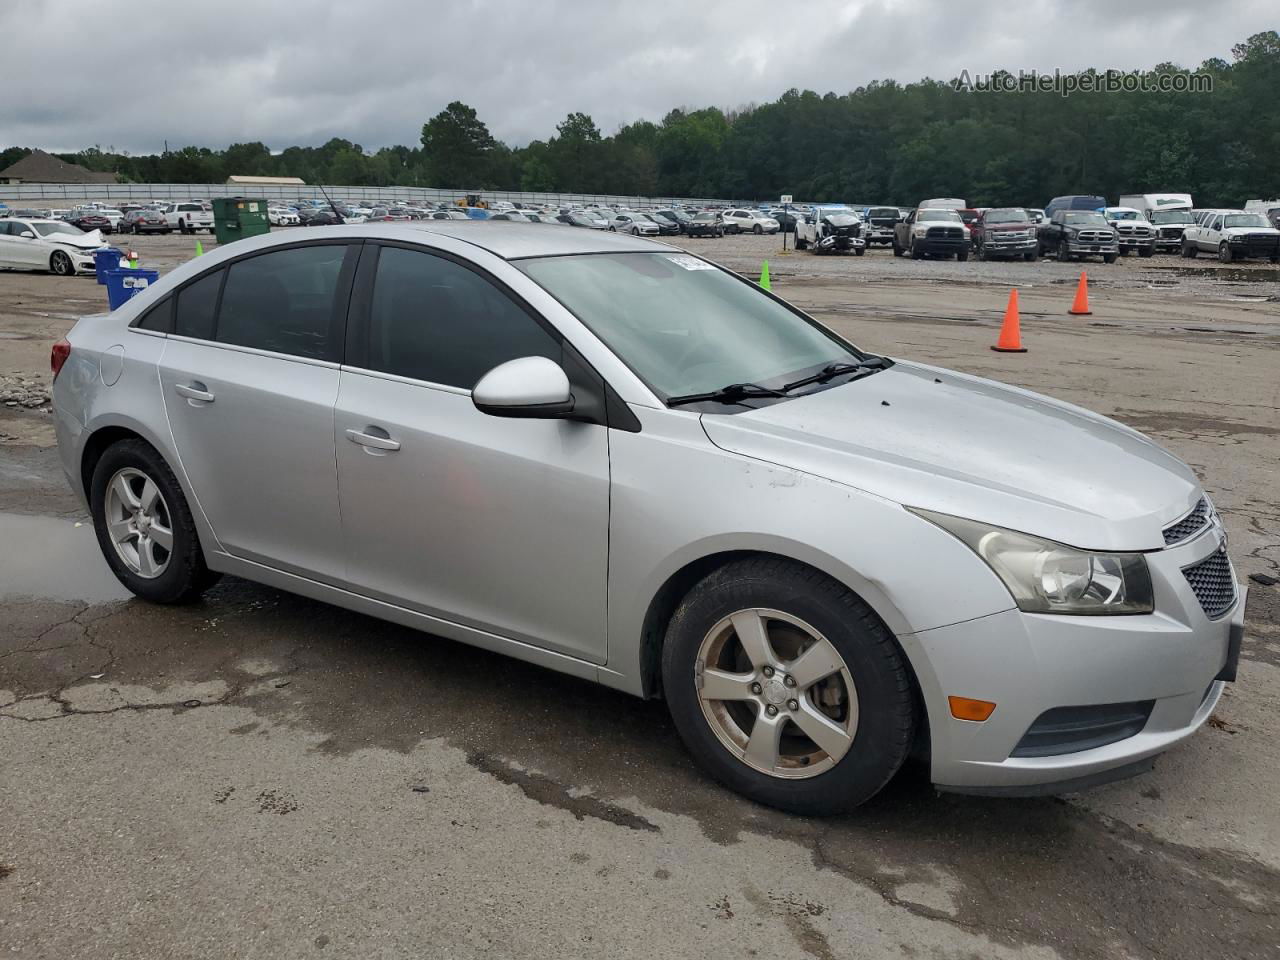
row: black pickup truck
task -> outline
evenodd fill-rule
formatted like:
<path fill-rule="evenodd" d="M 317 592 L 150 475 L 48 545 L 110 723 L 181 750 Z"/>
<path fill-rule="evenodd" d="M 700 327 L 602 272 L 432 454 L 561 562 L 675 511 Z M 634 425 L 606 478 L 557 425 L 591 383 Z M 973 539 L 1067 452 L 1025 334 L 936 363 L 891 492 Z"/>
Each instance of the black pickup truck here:
<path fill-rule="evenodd" d="M 1100 212 L 1059 209 L 1038 228 L 1038 247 L 1041 255 L 1052 254 L 1060 261 L 1064 262 L 1081 257 L 1098 255 L 1108 264 L 1115 262 L 1119 254 L 1118 240 L 1115 232 Z"/>

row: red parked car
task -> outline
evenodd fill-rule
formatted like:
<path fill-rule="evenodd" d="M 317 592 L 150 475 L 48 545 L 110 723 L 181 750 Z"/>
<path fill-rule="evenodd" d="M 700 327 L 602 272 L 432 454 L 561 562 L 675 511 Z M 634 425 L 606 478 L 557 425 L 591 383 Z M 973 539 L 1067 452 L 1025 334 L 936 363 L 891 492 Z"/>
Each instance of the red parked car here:
<path fill-rule="evenodd" d="M 67 217 L 66 221 L 84 231 L 100 230 L 104 234 L 112 234 L 112 227 L 110 219 L 103 215 L 93 211 L 83 210 L 74 212 Z"/>
<path fill-rule="evenodd" d="M 976 213 L 975 219 L 969 224 L 975 253 L 980 260 L 988 260 L 997 257 L 1021 258 L 1028 261 L 1036 261 L 1038 248 L 1036 228 L 1032 218 L 1025 208 L 990 208 Z M 962 217 L 968 211 L 960 211 Z"/>

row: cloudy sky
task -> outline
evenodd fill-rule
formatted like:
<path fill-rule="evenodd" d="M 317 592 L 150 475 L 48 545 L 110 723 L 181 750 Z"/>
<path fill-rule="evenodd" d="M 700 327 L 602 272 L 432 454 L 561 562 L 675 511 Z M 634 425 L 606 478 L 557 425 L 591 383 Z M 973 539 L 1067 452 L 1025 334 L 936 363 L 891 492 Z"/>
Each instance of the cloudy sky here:
<path fill-rule="evenodd" d="M 1213 56 L 1230 59 L 1230 45 L 1276 25 L 1276 0 L 996 0 L 847 0 L 331 0 L 223 0 L 211 4 L 176 0 L 0 0 L 6 91 L 0 103 L 0 143 L 69 151 L 93 144 L 141 153 L 188 144 L 214 146 L 259 139 L 275 149 L 343 136 L 370 148 L 397 143 L 417 144 L 422 123 L 454 98 L 473 105 L 497 137 L 513 145 L 549 136 L 568 111 L 587 111 L 606 134 L 637 118 L 657 120 L 673 106 L 729 108 L 774 99 L 790 86 L 843 93 L 874 79 L 911 80 L 1024 69 L 1142 68 L 1169 61 L 1192 67 Z"/>

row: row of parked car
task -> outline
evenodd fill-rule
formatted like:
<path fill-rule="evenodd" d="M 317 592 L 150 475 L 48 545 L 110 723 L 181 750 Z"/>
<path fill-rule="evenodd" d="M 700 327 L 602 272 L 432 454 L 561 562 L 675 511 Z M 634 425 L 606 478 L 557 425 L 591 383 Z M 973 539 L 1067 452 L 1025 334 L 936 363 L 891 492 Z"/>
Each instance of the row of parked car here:
<path fill-rule="evenodd" d="M 815 205 L 799 210 L 795 228 L 797 249 L 811 249 L 814 253 L 849 252 L 859 256 L 876 244 L 891 247 L 896 257 L 968 259 L 971 253 L 980 259 L 1019 258 L 1030 261 L 1046 255 L 1065 261 L 1095 256 L 1110 264 L 1122 256 L 1150 257 L 1158 252 L 1178 252 L 1190 258 L 1202 252 L 1216 254 L 1223 262 L 1258 257 L 1280 263 L 1280 201 L 1250 200 L 1243 209 L 1195 209 L 1188 194 L 1152 194 L 1121 197 L 1118 205 L 1109 205 L 1101 196 L 1067 196 L 1055 198 L 1044 208 L 1006 207 L 970 207 L 961 198 L 933 198 L 910 210 L 888 206 L 856 208 L 838 204 Z"/>
<path fill-rule="evenodd" d="M 22 208 L 6 210 L 5 216 L 66 222 L 84 231 L 99 230 L 102 234 L 125 233 L 131 234 L 154 233 L 194 233 L 199 230 L 214 232 L 212 206 L 208 201 L 192 200 L 176 202 L 129 203 L 114 207 L 97 202 L 67 209 L 40 209 Z"/>

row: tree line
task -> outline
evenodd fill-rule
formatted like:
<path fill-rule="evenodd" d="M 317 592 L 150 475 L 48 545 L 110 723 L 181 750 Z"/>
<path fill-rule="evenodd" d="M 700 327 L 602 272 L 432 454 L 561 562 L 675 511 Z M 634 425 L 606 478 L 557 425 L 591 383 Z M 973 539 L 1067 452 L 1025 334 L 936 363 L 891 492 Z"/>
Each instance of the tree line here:
<path fill-rule="evenodd" d="M 673 109 L 657 123 L 641 119 L 605 136 L 586 113 L 571 112 L 548 138 L 514 148 L 496 139 L 471 106 L 455 101 L 423 125 L 418 145 L 373 149 L 337 137 L 318 147 L 291 146 L 275 154 L 262 142 L 233 144 L 222 151 L 193 146 L 151 155 L 131 155 L 97 147 L 59 156 L 93 170 L 117 172 L 125 181 L 216 183 L 233 174 L 298 176 L 311 183 L 369 186 L 420 186 L 632 195 L 775 199 L 783 192 L 814 201 L 858 201 L 909 204 L 930 196 L 962 196 L 975 205 L 1015 204 L 1041 206 L 1054 195 L 1189 191 L 1199 204 L 1229 206 L 1280 193 L 1280 128 L 1274 102 L 1280 87 L 1280 33 L 1268 30 L 1232 47 L 1232 61 L 1213 57 L 1196 70 L 1211 80 L 1212 92 L 1090 92 L 1069 96 L 1036 90 L 985 93 L 965 90 L 959 80 L 876 81 L 845 94 L 790 90 L 775 100 L 729 112 L 715 107 Z M 1191 73 L 1175 64 L 1160 64 L 1143 78 Z M 0 152 L 0 170 L 28 152 L 16 146 Z"/>

